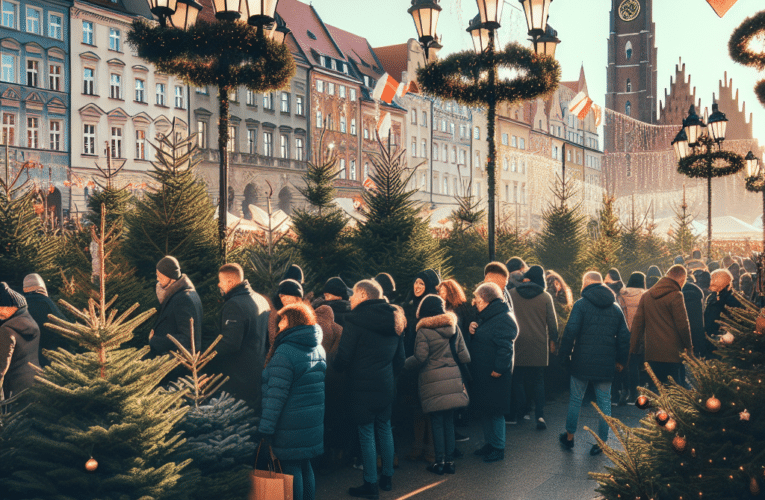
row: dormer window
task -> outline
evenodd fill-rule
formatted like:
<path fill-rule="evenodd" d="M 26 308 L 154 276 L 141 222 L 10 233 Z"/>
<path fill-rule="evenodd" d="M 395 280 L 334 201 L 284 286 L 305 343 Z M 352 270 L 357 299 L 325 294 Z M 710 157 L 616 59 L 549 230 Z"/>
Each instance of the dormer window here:
<path fill-rule="evenodd" d="M 317 38 L 315 34 L 314 34 L 309 30 L 307 30 L 307 36 L 311 39 L 313 40 L 317 40 Z"/>

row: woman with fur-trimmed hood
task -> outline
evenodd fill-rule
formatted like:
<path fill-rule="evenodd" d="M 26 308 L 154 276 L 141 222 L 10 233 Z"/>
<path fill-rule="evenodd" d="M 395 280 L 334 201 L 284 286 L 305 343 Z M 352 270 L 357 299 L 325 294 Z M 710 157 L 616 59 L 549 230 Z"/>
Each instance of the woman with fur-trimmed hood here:
<path fill-rule="evenodd" d="M 457 322 L 457 316 L 452 312 L 446 312 L 444 300 L 439 295 L 428 295 L 421 301 L 417 310 L 417 332 L 415 342 L 414 355 L 406 359 L 405 368 L 409 369 L 419 367 L 419 391 L 423 412 L 430 415 L 435 455 L 435 463 L 429 466 L 428 470 L 437 474 L 454 473 L 454 410 L 467 406 L 469 401 L 460 370 L 451 348 L 451 342 L 454 342 L 455 351 L 460 363 L 470 363 L 470 357 Z"/>

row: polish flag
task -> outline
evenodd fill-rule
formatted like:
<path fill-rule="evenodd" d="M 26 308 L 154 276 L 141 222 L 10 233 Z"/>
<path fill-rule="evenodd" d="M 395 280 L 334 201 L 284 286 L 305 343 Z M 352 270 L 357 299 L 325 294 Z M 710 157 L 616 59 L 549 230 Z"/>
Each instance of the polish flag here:
<path fill-rule="evenodd" d="M 391 115 L 386 111 L 378 122 L 376 127 L 378 135 L 381 138 L 387 137 L 389 133 L 391 126 Z"/>
<path fill-rule="evenodd" d="M 573 98 L 571 102 L 569 107 L 569 111 L 577 116 L 582 121 L 586 116 L 593 104 L 593 100 L 583 92 L 580 92 Z"/>
<path fill-rule="evenodd" d="M 390 104 L 395 96 L 399 88 L 399 84 L 396 80 L 386 73 L 377 81 L 377 83 L 373 91 L 372 96 L 374 100 L 382 100 L 387 103 Z"/>

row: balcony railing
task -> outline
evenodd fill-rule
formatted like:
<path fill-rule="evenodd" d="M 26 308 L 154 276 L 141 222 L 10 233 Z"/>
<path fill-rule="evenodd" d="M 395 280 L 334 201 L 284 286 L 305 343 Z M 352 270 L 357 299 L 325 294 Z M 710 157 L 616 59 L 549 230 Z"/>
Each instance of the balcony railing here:
<path fill-rule="evenodd" d="M 303 171 L 307 170 L 307 162 L 298 160 L 244 153 L 233 152 L 229 154 L 229 165 L 243 165 L 278 168 Z M 219 150 L 208 149 L 202 150 L 203 160 L 211 162 L 219 162 Z"/>

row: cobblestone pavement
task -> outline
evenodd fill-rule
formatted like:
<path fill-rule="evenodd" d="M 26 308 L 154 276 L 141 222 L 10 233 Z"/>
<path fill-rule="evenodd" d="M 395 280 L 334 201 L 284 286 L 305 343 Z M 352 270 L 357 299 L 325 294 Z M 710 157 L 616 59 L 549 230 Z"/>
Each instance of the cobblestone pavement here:
<path fill-rule="evenodd" d="M 475 423 L 457 430 L 471 437 L 469 441 L 456 444 L 465 457 L 456 461 L 457 475 L 437 476 L 425 470 L 426 462 L 411 462 L 404 458 L 409 449 L 398 450 L 400 466 L 394 473 L 392 492 L 380 492 L 380 499 L 413 500 L 465 499 L 498 500 L 591 500 L 598 496 L 595 490 L 597 484 L 587 476 L 589 471 L 601 471 L 610 461 L 602 455 L 593 457 L 588 453 L 595 440 L 582 426 L 597 429 L 597 413 L 588 401 L 583 405 L 573 451 L 563 450 L 557 437 L 564 429 L 569 395 L 562 393 L 553 401 L 548 401 L 545 411 L 548 430 L 537 431 L 533 418 L 516 425 L 507 425 L 507 443 L 504 461 L 486 464 L 471 453 L 483 444 L 481 428 Z M 346 467 L 328 475 L 317 475 L 317 500 L 353 498 L 347 495 L 347 488 L 362 484 L 362 471 Z M 631 426 L 636 425 L 644 412 L 632 406 L 612 407 L 612 415 Z M 619 446 L 611 434 L 609 445 Z"/>

